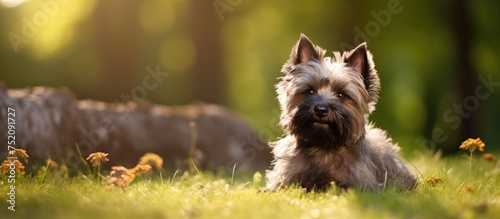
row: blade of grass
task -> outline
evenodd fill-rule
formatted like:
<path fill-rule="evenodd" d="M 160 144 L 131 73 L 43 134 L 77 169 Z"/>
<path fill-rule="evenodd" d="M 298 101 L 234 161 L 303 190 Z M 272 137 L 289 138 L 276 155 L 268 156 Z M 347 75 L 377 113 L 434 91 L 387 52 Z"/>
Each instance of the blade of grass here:
<path fill-rule="evenodd" d="M 205 180 L 203 174 L 201 173 L 200 172 L 196 165 L 192 159 L 190 159 L 191 163 L 193 166 L 193 167 L 198 175 L 200 176 L 202 181 L 203 181 L 204 184 L 205 182 Z"/>
<path fill-rule="evenodd" d="M 234 182 L 234 178 L 235 172 L 236 164 L 234 164 L 233 167 L 232 171 L 231 182 L 230 186 L 232 187 Z"/>
<path fill-rule="evenodd" d="M 77 143 L 75 143 L 76 149 L 79 155 L 81 160 L 85 165 L 87 168 L 89 175 L 92 175 L 92 172 L 90 167 L 89 164 L 88 164 L 80 151 L 79 147 Z"/>
<path fill-rule="evenodd" d="M 162 186 L 163 184 L 163 180 L 162 171 L 161 169 L 159 173 L 160 178 L 160 182 Z"/>
<path fill-rule="evenodd" d="M 170 180 L 170 184 L 173 185 L 174 180 L 177 175 L 179 172 L 178 168 L 174 173 L 172 179 Z"/>
<path fill-rule="evenodd" d="M 43 183 L 49 168 L 50 163 L 46 162 L 48 163 L 46 164 L 44 172 L 40 181 L 39 184 Z"/>

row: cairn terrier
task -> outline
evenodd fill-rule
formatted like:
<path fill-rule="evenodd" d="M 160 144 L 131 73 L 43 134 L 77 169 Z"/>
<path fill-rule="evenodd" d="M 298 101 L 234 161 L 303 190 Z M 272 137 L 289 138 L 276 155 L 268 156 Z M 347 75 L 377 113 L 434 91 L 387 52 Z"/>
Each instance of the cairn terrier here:
<path fill-rule="evenodd" d="M 366 43 L 361 44 L 351 51 L 341 53 L 336 51 L 331 58 L 324 55 L 326 51 L 312 43 L 305 35 L 301 34 L 300 38 L 292 50 L 289 60 L 283 65 L 281 81 L 276 85 L 279 102 L 282 110 L 280 123 L 286 135 L 282 140 L 271 143 L 274 156 L 273 169 L 267 171 L 267 191 L 274 191 L 293 184 L 301 185 L 306 191 L 327 189 L 333 182 L 339 189 L 356 188 L 365 191 L 378 191 L 386 188 L 413 189 L 417 183 L 415 175 L 410 172 L 398 155 L 399 148 L 383 130 L 374 127 L 368 120 L 368 116 L 374 109 L 379 97 L 380 83 L 371 54 L 367 49 Z"/>

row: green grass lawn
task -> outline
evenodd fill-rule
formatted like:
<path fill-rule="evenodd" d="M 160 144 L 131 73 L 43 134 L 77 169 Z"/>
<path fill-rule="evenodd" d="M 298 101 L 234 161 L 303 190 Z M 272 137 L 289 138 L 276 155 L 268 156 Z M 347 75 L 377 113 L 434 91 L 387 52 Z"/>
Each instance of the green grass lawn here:
<path fill-rule="evenodd" d="M 139 218 L 143 219 L 158 218 L 344 218 L 500 218 L 500 166 L 494 162 L 484 160 L 477 156 L 470 165 L 468 156 L 442 157 L 428 153 L 415 153 L 407 159 L 419 173 L 419 185 L 414 191 L 400 192 L 391 190 L 373 193 L 362 192 L 357 190 L 339 191 L 333 188 L 325 192 L 313 193 L 305 193 L 299 188 L 292 188 L 273 193 L 258 193 L 264 184 L 264 177 L 257 174 L 237 174 L 233 176 L 218 176 L 211 173 L 201 173 L 194 171 L 160 177 L 158 172 L 137 178 L 126 188 L 105 189 L 105 180 L 100 182 L 94 177 L 82 174 L 71 178 L 64 178 L 52 171 L 42 171 L 46 167 L 39 167 L 39 174 L 27 174 L 16 181 L 16 201 L 15 212 L 8 210 L 9 203 L 5 201 L 9 188 L 9 184 L 4 176 L 1 186 L 0 218 L 62 218 L 66 219 L 77 218 Z M 439 177 L 434 185 L 426 181 L 431 177 Z"/>

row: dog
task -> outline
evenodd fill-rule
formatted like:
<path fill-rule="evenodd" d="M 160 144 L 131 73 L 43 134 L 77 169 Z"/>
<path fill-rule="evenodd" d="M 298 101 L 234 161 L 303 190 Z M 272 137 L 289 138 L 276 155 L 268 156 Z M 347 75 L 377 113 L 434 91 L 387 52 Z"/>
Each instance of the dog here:
<path fill-rule="evenodd" d="M 389 187 L 403 190 L 412 190 L 417 184 L 417 178 L 405 165 L 404 161 L 397 155 L 400 149 L 384 131 L 376 127 L 368 121 L 368 116 L 372 113 L 379 98 L 380 80 L 374 65 L 372 55 L 367 49 L 366 43 L 362 43 L 353 50 L 341 53 L 335 51 L 332 57 L 326 57 L 325 50 L 313 44 L 306 35 L 301 34 L 300 38 L 291 51 L 290 58 L 282 67 L 283 75 L 275 87 L 281 109 L 280 123 L 286 135 L 280 140 L 270 143 L 274 154 L 273 169 L 266 172 L 267 182 L 266 191 L 275 191 L 293 185 L 298 185 L 307 190 L 325 190 L 332 184 L 341 189 L 355 188 L 364 191 L 379 191 Z"/>

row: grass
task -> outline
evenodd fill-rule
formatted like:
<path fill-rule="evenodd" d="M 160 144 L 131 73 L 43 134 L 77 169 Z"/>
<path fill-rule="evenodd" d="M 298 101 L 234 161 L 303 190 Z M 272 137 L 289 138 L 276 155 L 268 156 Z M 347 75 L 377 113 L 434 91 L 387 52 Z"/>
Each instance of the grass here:
<path fill-rule="evenodd" d="M 40 173 L 19 177 L 16 186 L 16 212 L 7 211 L 8 203 L 0 201 L 0 218 L 62 218 L 66 219 L 77 218 L 236 218 L 413 218 L 500 218 L 500 165 L 475 157 L 473 163 L 469 164 L 469 157 L 460 156 L 443 158 L 429 153 L 416 153 L 408 159 L 419 172 L 419 186 L 413 191 L 401 192 L 390 190 L 373 193 L 368 193 L 355 190 L 339 191 L 334 188 L 318 193 L 305 193 L 299 188 L 292 188 L 273 193 L 257 193 L 264 184 L 264 177 L 257 172 L 252 179 L 251 174 L 226 176 L 205 172 L 195 171 L 177 172 L 169 177 L 163 172 L 165 179 L 161 178 L 159 172 L 139 177 L 123 189 L 117 188 L 105 189 L 105 182 L 100 182 L 94 175 L 82 173 L 78 176 L 67 178 L 40 166 Z M 4 200 L 9 184 L 4 179 L 0 188 Z M 431 177 L 436 177 L 442 180 L 433 185 L 425 180 Z"/>

